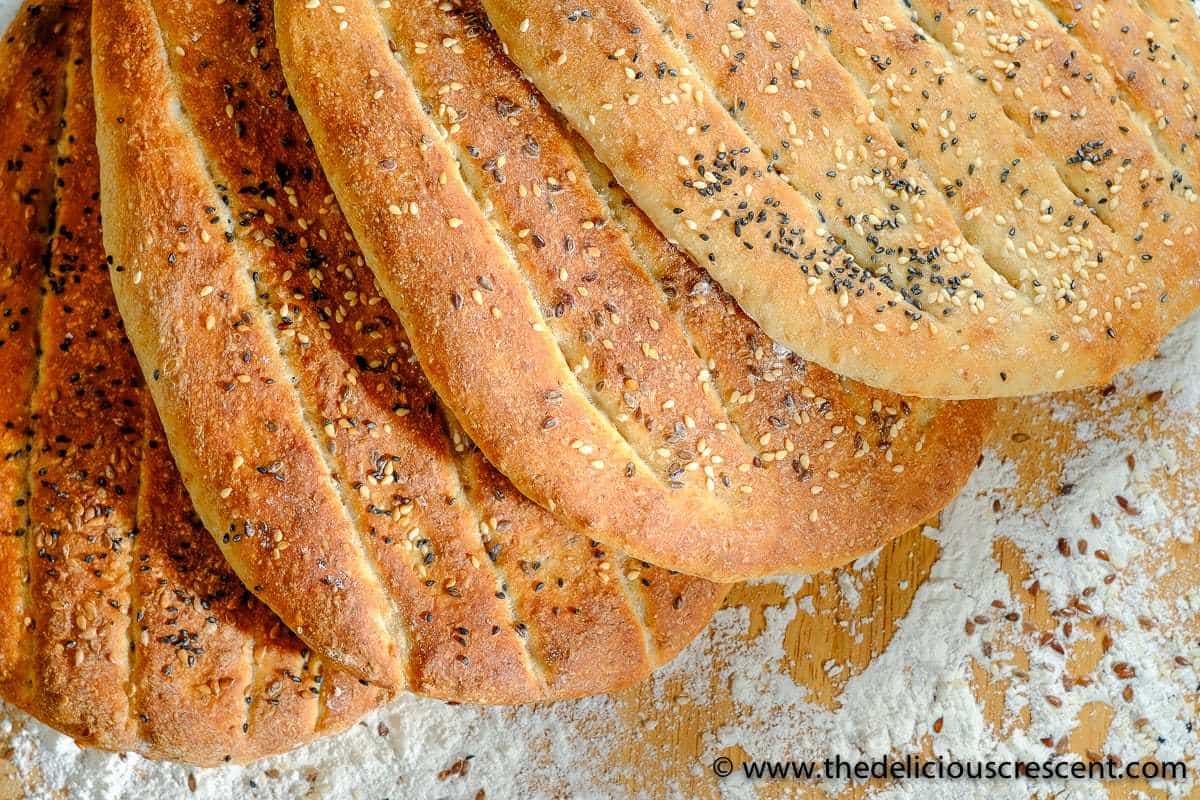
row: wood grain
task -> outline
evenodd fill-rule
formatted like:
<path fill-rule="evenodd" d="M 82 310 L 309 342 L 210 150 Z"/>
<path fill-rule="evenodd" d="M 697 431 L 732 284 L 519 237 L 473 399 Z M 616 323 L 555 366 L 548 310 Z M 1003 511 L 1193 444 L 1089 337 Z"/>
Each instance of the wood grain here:
<path fill-rule="evenodd" d="M 844 684 L 886 649 L 940 553 L 937 543 L 914 530 L 884 547 L 869 573 L 852 567 L 816 576 L 795 598 L 811 597 L 815 613 L 797 612 L 786 634 L 789 675 L 808 690 L 813 702 L 835 710 Z M 623 697 L 624 705 L 639 722 L 643 741 L 620 754 L 631 762 L 626 768 L 630 792 L 648 785 L 677 785 L 681 794 L 701 798 L 719 796 L 707 762 L 715 755 L 705 749 L 704 736 L 736 720 L 736 708 L 728 701 L 702 707 L 660 708 L 653 685 L 645 684 Z M 1043 503 L 1058 492 L 1062 464 L 1078 447 L 1074 429 L 1052 418 L 1050 398 L 1005 402 L 989 446 L 1014 462 L 1020 478 L 1013 499 L 1021 508 Z M 1034 597 L 1028 590 L 1030 569 L 1019 549 L 1010 540 L 998 539 L 993 552 L 1019 603 L 1025 631 L 1055 631 L 1062 621 L 1051 616 L 1045 593 Z M 1131 395 L 1108 415 L 1125 414 L 1134 419 L 1130 453 L 1148 440 L 1170 440 L 1195 448 L 1196 441 L 1152 399 Z M 1200 544 L 1171 544 L 1168 553 L 1150 551 L 1150 557 L 1178 565 L 1158 586 L 1162 597 L 1177 597 L 1200 584 Z M 1065 749 L 1086 759 L 1089 753 L 1103 752 L 1114 712 L 1109 704 L 1085 704 Z M 726 602 L 748 608 L 751 620 L 749 639 L 761 632 L 765 610 L 787 601 L 779 584 L 737 586 Z M 1004 698 L 1007 683 L 989 681 L 983 665 L 975 665 L 973 682 L 976 696 L 1000 739 L 1013 732 L 1005 723 Z M 1070 677 L 1087 676 L 1099 663 L 1102 629 L 1098 622 L 1075 623 L 1099 635 L 1090 640 L 1078 629 L 1068 659 Z M 759 798 L 792 797 L 858 800 L 879 783 L 853 787 L 838 795 L 788 782 L 763 782 L 757 786 Z M 1137 797 L 1163 798 L 1168 795 L 1140 780 L 1110 783 L 1107 796 L 1113 800 Z M 855 577 L 860 597 L 852 607 L 838 579 L 844 571 Z M 720 751 L 736 763 L 752 754 L 738 747 Z M 1102 389 L 1073 392 L 1068 397 L 1091 401 Z M 1017 648 L 1015 659 L 1018 668 L 1028 667 L 1028 654 Z M 1030 721 L 1027 707 L 1013 724 L 1027 728 Z M 1098 410 L 1081 421 L 1104 424 Z M 1154 487 L 1170 497 L 1171 486 Z M 1191 454 L 1188 464 L 1200 461 Z"/>
<path fill-rule="evenodd" d="M 786 671 L 822 707 L 837 709 L 847 680 L 863 671 L 889 644 L 940 554 L 938 543 L 915 530 L 887 545 L 868 568 L 837 570 L 811 578 L 794 597 L 812 599 L 812 613 L 797 611 L 785 635 Z M 1132 455 L 1150 443 L 1170 442 L 1180 455 L 1179 475 L 1200 470 L 1196 435 L 1156 397 L 1120 390 L 1103 411 L 1098 408 L 1103 390 L 1085 390 L 1066 397 L 1006 402 L 990 445 L 991 451 L 1011 461 L 1019 478 L 1015 489 L 1005 491 L 1005 508 L 1037 508 L 1059 493 L 1063 465 L 1081 449 L 1075 430 L 1084 425 L 1102 426 L 1119 416 Z M 645 683 L 615 697 L 617 714 L 611 725 L 624 745 L 608 755 L 607 763 L 617 768 L 629 793 L 648 792 L 700 798 L 718 797 L 719 787 L 707 766 L 715 754 L 708 747 L 709 736 L 742 715 L 727 693 L 704 706 L 671 702 L 685 693 L 665 679 Z M 997 539 L 993 551 L 1019 607 L 1021 633 L 1060 630 L 1062 619 L 1052 616 L 1045 592 L 1033 597 L 1027 589 L 1031 572 L 1019 548 L 1007 539 Z M 1012 715 L 1003 708 L 1007 683 L 991 680 L 983 663 L 973 669 L 974 691 L 998 737 L 1007 738 L 1031 724 L 1028 708 Z M 1159 587 L 1164 597 L 1174 597 L 1200 585 L 1200 543 L 1176 543 L 1165 551 L 1150 549 L 1145 556 L 1161 563 L 1171 559 L 1177 568 L 1163 577 Z M 1064 749 L 1085 758 L 1089 752 L 1103 752 L 1118 696 L 1110 703 L 1085 704 Z M 766 613 L 790 600 L 780 584 L 738 585 L 730 594 L 726 605 L 746 608 L 751 622 L 742 639 L 750 642 L 764 629 Z M 798 783 L 764 782 L 757 786 L 760 798 L 798 797 L 828 800 L 860 800 L 878 784 L 859 785 L 836 796 Z M 1099 663 L 1099 635 L 1092 641 L 1077 631 L 1068 650 L 1068 674 L 1086 676 Z M 1124 781 L 1109 785 L 1108 798 L 1167 797 L 1141 781 Z M 3 751 L 5 737 L 0 736 L 0 799 L 12 795 L 21 784 Z M 1152 489 L 1168 500 L 1175 494 L 1174 479 L 1162 473 Z M 1013 659 L 1019 669 L 1028 665 L 1027 654 L 1015 646 Z M 721 752 L 736 761 L 752 754 L 733 747 Z M 1066 402 L 1076 409 L 1096 408 L 1071 415 L 1056 413 Z M 1076 627 L 1102 632 L 1101 623 L 1075 621 Z M 472 775 L 469 796 L 486 777 Z M 854 585 L 858 602 L 852 602 L 843 586 Z M 466 792 L 466 783 L 446 789 Z M 298 757 L 295 768 L 302 769 L 307 761 Z M 993 791 L 1002 792 L 1003 784 L 991 784 Z M 1198 698 L 1194 692 L 1186 697 L 1194 705 Z M 434 772 L 447 765 L 428 765 Z"/>

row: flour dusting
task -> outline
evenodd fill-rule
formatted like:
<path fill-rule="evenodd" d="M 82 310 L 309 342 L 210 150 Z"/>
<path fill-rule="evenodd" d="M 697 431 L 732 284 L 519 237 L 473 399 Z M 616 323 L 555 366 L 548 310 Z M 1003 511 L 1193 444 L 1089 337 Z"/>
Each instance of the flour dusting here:
<path fill-rule="evenodd" d="M 750 609 L 732 605 L 719 612 L 708 631 L 656 677 L 644 694 L 656 713 L 637 719 L 615 698 L 598 698 L 526 709 L 480 709 L 404 698 L 339 736 L 246 768 L 199 770 L 80 750 L 70 741 L 11 711 L 0 730 L 12 749 L 12 762 L 34 798 L 155 798 L 180 794 L 193 778 L 196 797 L 220 800 L 251 790 L 259 798 L 340 797 L 491 797 L 654 797 L 709 792 L 731 798 L 754 798 L 757 785 L 734 776 L 718 782 L 707 770 L 713 758 L 738 746 L 755 758 L 819 759 L 836 754 L 848 759 L 917 753 L 959 759 L 1077 759 L 1066 746 L 1083 710 L 1098 701 L 1113 708 L 1112 723 L 1094 756 L 1185 761 L 1195 772 L 1200 738 L 1195 729 L 1200 590 L 1195 579 L 1178 593 L 1160 591 L 1180 568 L 1171 548 L 1191 543 L 1197 524 L 1200 412 L 1200 317 L 1179 329 L 1163 346 L 1160 357 L 1120 378 L 1112 389 L 1035 400 L 1065 460 L 1033 482 L 1046 496 L 1022 496 L 1018 462 L 992 448 L 962 494 L 924 534 L 941 552 L 884 651 L 846 681 L 832 709 L 790 676 L 786 631 L 797 615 L 815 614 L 811 578 L 771 580 L 783 601 L 765 607 L 755 636 Z M 623 748 L 648 748 L 668 762 L 672 754 L 651 735 L 659 719 L 729 701 L 734 712 L 700 719 L 736 719 L 704 730 L 701 757 L 654 785 L 639 780 L 615 755 Z M 875 788 L 876 798 L 1027 798 L 1035 789 L 1060 791 L 1064 797 L 1093 797 L 1098 785 L 1077 781 L 1065 785 L 920 781 Z M 838 574 L 834 584 L 844 606 L 859 610 L 862 590 L 878 576 L 879 553 Z M 1000 727 L 986 720 L 975 671 L 1004 688 Z M 1019 552 L 1029 572 L 1017 586 L 1000 567 L 996 550 L 1000 541 Z M 1024 607 L 1035 594 L 1054 621 L 1051 627 L 1026 625 Z M 1076 647 L 1091 645 L 1096 654 L 1083 672 L 1070 663 Z M 1160 787 L 1181 798 L 1194 787 L 1177 783 Z M 847 666 L 830 662 L 826 673 L 844 679 Z M 774 789 L 802 792 L 811 786 L 775 784 Z"/>
<path fill-rule="evenodd" d="M 754 797 L 762 784 L 711 775 L 712 759 L 738 750 L 758 759 L 866 759 L 915 753 L 962 760 L 1080 758 L 1071 738 L 1088 709 L 1112 708 L 1106 737 L 1087 746 L 1089 757 L 1186 762 L 1193 777 L 1200 768 L 1200 730 L 1196 729 L 1200 624 L 1200 572 L 1185 555 L 1200 519 L 1200 319 L 1198 315 L 1164 341 L 1158 358 L 1120 377 L 1111 389 L 1023 401 L 1041 413 L 1046 431 L 1023 431 L 1030 452 L 1040 448 L 1066 454 L 1039 474 L 1013 452 L 1017 439 L 992 447 L 960 496 L 924 534 L 941 553 L 884 648 L 863 670 L 831 660 L 819 666 L 840 689 L 830 704 L 792 676 L 788 631 L 798 617 L 815 619 L 827 598 L 809 576 L 758 582 L 781 599 L 759 611 L 733 604 L 718 613 L 708 631 L 639 691 L 638 702 L 604 697 L 523 709 L 480 709 L 415 698 L 401 698 L 343 734 L 247 767 L 199 769 L 85 750 L 18 712 L 0 707 L 0 797 L 17 785 L 30 800 L 296 798 L 361 798 Z M 914 781 L 873 788 L 868 796 L 881 800 L 1021 799 L 1041 790 L 1062 798 L 1096 798 L 1099 785 Z M 876 552 L 820 585 L 851 613 L 840 624 L 851 642 L 861 643 L 874 613 L 863 602 L 873 581 L 885 580 Z M 701 754 L 684 760 L 658 729 L 685 718 L 701 726 Z M 660 775 L 636 775 L 621 753 L 642 752 L 665 765 Z M 1001 695 L 999 725 L 986 716 L 980 678 Z M 1000 567 L 999 551 L 1016 553 L 1028 571 L 1016 582 Z M 1196 791 L 1192 782 L 1156 786 L 1180 798 Z M 774 783 L 771 792 L 804 795 L 811 785 Z M 20 0 L 0 0 L 0 24 L 7 25 Z M 1039 608 L 1037 625 L 1027 620 L 1031 604 Z"/>

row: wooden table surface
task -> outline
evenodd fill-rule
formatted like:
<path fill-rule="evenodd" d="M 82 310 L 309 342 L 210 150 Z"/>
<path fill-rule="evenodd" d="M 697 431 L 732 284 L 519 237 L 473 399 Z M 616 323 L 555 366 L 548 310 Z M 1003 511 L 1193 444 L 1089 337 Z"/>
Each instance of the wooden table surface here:
<path fill-rule="evenodd" d="M 856 582 L 858 597 L 852 608 L 843 593 L 837 571 L 813 577 L 797 597 L 811 597 L 815 613 L 798 611 L 787 629 L 790 677 L 810 691 L 810 700 L 836 710 L 843 687 L 851 677 L 862 672 L 888 645 L 939 555 L 939 546 L 915 529 L 884 548 L 866 579 Z M 1083 420 L 1101 425 L 1124 413 L 1132 422 L 1128 447 L 1133 454 L 1147 441 L 1170 441 L 1181 456 L 1180 470 L 1200 471 L 1199 441 L 1188 430 L 1195 421 L 1174 419 L 1155 394 L 1127 393 L 1114 399 L 1118 408 L 1094 413 L 1085 408 L 1097 405 L 1101 389 L 1073 393 L 1070 398 L 1086 411 L 1066 421 L 1050 413 L 1059 400 L 1037 399 L 1003 402 L 990 446 L 1015 463 L 1020 480 L 1011 500 L 1021 506 L 1042 503 L 1059 491 L 1062 464 L 1078 449 L 1074 426 Z M 709 797 L 717 794 L 701 738 L 736 717 L 732 702 L 663 710 L 654 701 L 652 687 L 644 686 L 621 698 L 631 720 L 651 719 L 645 739 L 665 747 L 632 747 L 620 756 L 629 760 L 630 789 L 675 781 L 688 796 Z M 1025 587 L 1030 571 L 1018 547 L 1000 538 L 993 553 L 1009 579 L 1012 596 L 1020 601 L 1023 631 L 1058 631 L 1063 621 L 1052 616 L 1044 592 L 1035 599 Z M 1085 759 L 1103 751 L 1113 713 L 1111 705 L 1086 704 L 1065 749 Z M 1096 632 L 1095 638 L 1075 634 L 1067 652 L 1071 678 L 1093 674 L 1102 655 L 1100 641 L 1113 622 L 1076 621 L 1075 625 Z M 1177 568 L 1163 582 L 1159 590 L 1169 598 L 1200 585 L 1200 538 L 1196 543 L 1172 545 Z M 764 610 L 787 601 L 779 584 L 736 587 L 727 601 L 750 609 L 753 636 L 762 627 Z M 974 689 L 998 737 L 1005 737 L 1004 684 L 991 682 L 981 664 L 974 671 Z M 757 787 L 760 797 L 831 797 L 827 792 L 789 782 L 764 782 Z M 1167 797 L 1141 780 L 1110 783 L 1107 796 L 1114 799 Z M 861 798 L 874 783 L 849 788 L 837 798 Z M 722 753 L 737 762 L 749 754 L 729 748 Z M 1027 707 L 1015 724 L 1027 728 L 1030 721 Z M 1017 652 L 1018 665 L 1028 666 L 1027 653 Z M 1193 692 L 1187 700 L 1195 707 L 1200 703 L 1200 694 Z M 1155 488 L 1169 496 L 1176 490 L 1168 484 Z M 1147 556 L 1158 559 L 1163 555 L 1152 550 Z M 828 668 L 827 661 L 845 668 Z"/>
<path fill-rule="evenodd" d="M 856 597 L 848 601 L 837 572 L 816 576 L 803 585 L 797 598 L 810 597 L 813 611 L 797 610 L 785 636 L 787 670 L 796 682 L 809 690 L 812 703 L 836 710 L 847 681 L 864 670 L 886 648 L 940 554 L 937 542 L 914 530 L 883 549 L 865 574 L 855 575 Z M 1103 414 L 1086 410 L 1099 403 L 1100 389 L 1073 395 L 1074 416 L 1051 413 L 1059 401 L 1035 400 L 1004 402 L 991 448 L 1015 465 L 1019 481 L 1005 501 L 1024 509 L 1044 502 L 1059 491 L 1062 465 L 1078 447 L 1074 427 L 1086 420 L 1100 426 L 1119 413 L 1125 418 L 1122 431 L 1133 454 L 1148 441 L 1170 442 L 1180 457 L 1179 469 L 1200 474 L 1200 444 L 1189 431 L 1195 421 L 1174 419 L 1160 398 L 1142 389 L 1107 399 L 1118 407 Z M 619 722 L 630 734 L 627 745 L 610 756 L 620 766 L 629 790 L 663 797 L 666 786 L 690 797 L 716 797 L 718 785 L 708 768 L 712 758 L 705 737 L 737 718 L 738 711 L 727 692 L 712 692 L 718 699 L 705 705 L 662 703 L 664 683 L 645 684 L 618 696 Z M 1001 538 L 995 541 L 994 553 L 1020 606 L 1022 632 L 1058 631 L 1063 620 L 1050 615 L 1045 592 L 1035 597 L 1026 589 L 1030 569 L 1017 546 Z M 1005 683 L 990 680 L 982 664 L 974 669 L 974 689 L 998 738 L 1006 738 L 1007 726 L 1026 727 L 1030 722 L 1028 707 L 1016 715 L 1004 712 Z M 1082 757 L 1102 752 L 1113 713 L 1111 704 L 1093 703 L 1085 706 L 1074 732 L 1062 746 Z M 763 629 L 766 610 L 788 602 L 781 584 L 734 587 L 728 602 L 748 608 L 751 624 L 747 640 Z M 1072 636 L 1068 662 L 1072 677 L 1093 673 L 1101 656 L 1099 640 L 1114 622 L 1102 619 L 1075 622 L 1096 632 L 1096 637 Z M 1163 580 L 1160 590 L 1169 596 L 1200 585 L 1200 544 L 1172 545 L 1177 568 Z M 830 797 L 820 789 L 791 782 L 763 782 L 756 787 L 761 797 Z M 20 778 L 7 758 L 0 758 L 0 798 L 22 796 Z M 1164 797 L 1141 782 L 1125 781 L 1109 786 L 1111 798 Z M 870 784 L 851 787 L 838 797 L 860 798 L 869 790 Z M 732 749 L 723 752 L 735 761 L 749 754 Z M 1029 664 L 1026 652 L 1016 652 L 1017 666 Z M 1169 481 L 1155 490 L 1169 496 L 1174 490 Z M 1151 550 L 1148 557 L 1161 558 L 1163 553 Z M 1195 706 L 1195 692 L 1187 700 Z"/>

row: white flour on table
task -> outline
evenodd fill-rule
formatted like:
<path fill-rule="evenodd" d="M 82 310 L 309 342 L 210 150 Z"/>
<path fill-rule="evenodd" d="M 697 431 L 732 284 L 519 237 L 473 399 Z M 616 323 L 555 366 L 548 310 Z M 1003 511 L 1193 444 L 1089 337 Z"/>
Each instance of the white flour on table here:
<path fill-rule="evenodd" d="M 1200 321 L 1198 316 L 1177 331 L 1164 345 L 1161 358 L 1120 377 L 1110 398 L 1093 391 L 1082 398 L 1107 405 L 1141 393 L 1156 398 L 1148 413 L 1185 432 L 1186 452 L 1167 440 L 1137 441 L 1135 415 L 1123 410 L 1074 427 L 1077 444 L 1058 479 L 1069 488 L 1031 510 L 1016 507 L 1010 495 L 1017 482 L 1014 467 L 991 452 L 936 529 L 925 530 L 942 552 L 885 651 L 846 684 L 835 712 L 810 702 L 807 689 L 787 675 L 784 633 L 792 618 L 812 606 L 791 596 L 808 586 L 807 578 L 780 581 L 788 601 L 766 609 L 766 628 L 748 642 L 749 611 L 736 606 L 720 611 L 710 630 L 653 680 L 655 702 L 668 711 L 674 702 L 700 707 L 731 694 L 738 723 L 709 729 L 692 773 L 728 797 L 753 797 L 753 785 L 732 777 L 719 783 L 704 773 L 723 748 L 740 744 L 758 758 L 818 759 L 835 754 L 850 759 L 918 751 L 929 740 L 934 754 L 957 759 L 1045 759 L 1076 725 L 1080 709 L 1097 699 L 1115 706 L 1115 715 L 1103 753 L 1129 760 L 1183 760 L 1196 770 L 1200 733 L 1190 729 L 1195 706 L 1199 589 L 1179 598 L 1159 598 L 1151 589 L 1176 567 L 1163 553 L 1172 540 L 1190 541 L 1200 510 L 1155 491 L 1154 484 L 1173 483 L 1181 496 L 1196 496 L 1200 456 L 1194 454 L 1200 422 Z M 622 720 L 616 703 L 606 697 L 530 709 L 479 709 L 410 698 L 398 701 L 341 736 L 244 768 L 198 770 L 81 750 L 35 722 L 21 723 L 10 736 L 17 768 L 31 781 L 33 797 L 156 798 L 180 794 L 194 777 L 195 797 L 221 800 L 251 792 L 253 797 L 476 797 L 481 788 L 487 798 L 623 796 L 622 768 L 612 754 L 639 743 L 638 721 Z M 1066 658 L 1004 617 L 1015 605 L 992 548 L 998 537 L 1009 539 L 1023 555 L 1051 608 L 1063 608 L 1085 595 L 1090 616 L 1107 615 L 1117 633 L 1087 686 L 1062 687 Z M 1026 798 L 1034 785 L 922 781 L 876 791 L 880 798 Z M 1030 727 L 1010 726 L 997 738 L 971 687 L 972 659 L 997 678 L 1012 678 L 1006 697 L 1006 721 L 1028 706 Z M 838 578 L 845 599 L 853 600 L 875 569 L 871 557 Z M 1043 400 L 1055 420 L 1067 423 L 1083 412 L 1081 395 Z M 1060 797 L 1095 797 L 1097 785 L 1072 781 Z M 1030 653 L 1029 669 L 1017 672 L 1009 651 L 1017 643 Z M 466 775 L 438 775 L 469 755 Z M 1114 671 L 1124 663 L 1137 675 L 1128 681 Z M 647 797 L 670 794 L 669 786 L 644 789 Z M 1119 700 L 1127 684 L 1134 688 L 1131 702 Z M 1191 785 L 1164 786 L 1183 797 Z"/>
<path fill-rule="evenodd" d="M 1116 709 L 1102 755 L 1123 759 L 1181 760 L 1200 770 L 1200 733 L 1191 726 L 1196 705 L 1200 588 L 1178 598 L 1161 597 L 1152 590 L 1177 567 L 1169 558 L 1138 558 L 1193 536 L 1200 510 L 1156 491 L 1166 474 L 1180 496 L 1198 496 L 1200 427 L 1200 321 L 1197 316 L 1169 338 L 1160 358 L 1119 378 L 1111 398 L 1089 393 L 1086 401 L 1116 406 L 1121 398 L 1163 392 L 1149 413 L 1168 424 L 1177 437 L 1138 439 L 1139 423 L 1128 411 L 1072 425 L 1076 443 L 1061 475 L 1064 492 L 1033 508 L 1016 508 L 1012 495 L 1018 481 L 1013 465 L 991 452 L 936 529 L 926 531 L 942 552 L 884 653 L 846 683 L 835 712 L 811 701 L 808 690 L 788 676 L 784 633 L 794 616 L 813 612 L 811 597 L 793 597 L 809 584 L 803 577 L 777 581 L 788 600 L 766 610 L 765 628 L 748 642 L 749 612 L 736 606 L 720 611 L 708 632 L 652 681 L 654 702 L 665 711 L 675 704 L 702 707 L 731 695 L 737 724 L 713 726 L 704 733 L 702 754 L 680 778 L 733 798 L 754 797 L 754 785 L 732 778 L 717 783 L 707 766 L 726 747 L 741 746 L 758 758 L 817 759 L 836 754 L 849 759 L 919 752 L 924 744 L 945 758 L 1044 760 L 1076 725 L 1081 708 L 1097 700 Z M 157 798 L 187 796 L 208 800 L 248 797 L 427 798 L 605 797 L 630 795 L 616 752 L 654 746 L 615 701 L 599 698 L 528 709 L 479 709 L 405 697 L 342 735 L 254 765 L 203 770 L 87 751 L 17 712 L 0 708 L 0 737 L 31 798 Z M 1077 610 L 1083 596 L 1089 617 L 1107 615 L 1117 632 L 1087 686 L 1063 687 L 1066 657 L 1005 616 L 1018 607 L 994 555 L 994 543 L 1003 536 L 1019 550 L 1052 608 Z M 877 798 L 1022 798 L 1053 785 L 923 781 L 876 790 Z M 997 736 L 971 686 L 973 661 L 997 679 L 1008 679 L 1003 736 Z M 852 608 L 874 570 L 870 557 L 838 577 L 842 598 Z M 1081 416 L 1080 395 L 1043 401 L 1056 421 L 1070 423 Z M 1095 797 L 1097 785 L 1076 781 L 1058 788 L 1060 797 Z M 685 793 L 681 786 L 644 786 L 646 798 Z M 1019 646 L 1030 654 L 1028 669 L 1018 670 L 1010 652 Z M 7 25 L 19 3 L 0 0 L 0 24 Z M 1163 787 L 1182 798 L 1193 786 L 1175 784 Z M 1029 728 L 1013 724 L 1024 708 L 1030 716 Z"/>

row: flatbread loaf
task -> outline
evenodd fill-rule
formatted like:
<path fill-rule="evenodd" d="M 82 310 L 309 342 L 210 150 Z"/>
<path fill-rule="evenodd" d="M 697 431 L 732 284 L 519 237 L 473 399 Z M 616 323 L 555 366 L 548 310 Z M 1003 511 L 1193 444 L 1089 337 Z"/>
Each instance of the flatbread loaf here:
<path fill-rule="evenodd" d="M 975 465 L 993 414 L 991 402 L 944 403 L 908 399 L 840 378 L 771 342 L 712 278 L 655 232 L 501 52 L 478 8 L 433 0 L 399 3 L 279 1 L 276 6 L 284 71 L 324 167 L 382 289 L 397 310 L 435 387 L 487 455 L 527 495 L 608 543 L 657 564 L 717 580 L 819 569 L 848 562 L 935 514 L 957 492 Z"/>
<path fill-rule="evenodd" d="M 439 404 L 387 303 L 382 300 L 317 163 L 278 69 L 270 4 L 201 4 L 118 0 L 98 6 L 93 24 L 105 243 L 113 259 L 112 286 L 191 500 L 235 571 L 313 650 L 373 684 L 470 702 L 527 702 L 611 691 L 636 683 L 693 639 L 720 604 L 725 588 L 649 566 L 606 548 L 525 499 L 487 463 Z"/>
<path fill-rule="evenodd" d="M 582 5 L 564 0 L 482 0 L 510 55 L 577 129 L 659 228 L 701 263 L 769 334 L 801 355 L 845 375 L 898 392 L 948 398 L 1018 395 L 1103 383 L 1116 371 L 1149 355 L 1168 330 L 1200 303 L 1200 261 L 1196 248 L 1196 70 L 1193 11 L 1183 3 L 1168 16 L 1156 9 L 1172 1 L 1132 2 L 897 0 L 600 0 Z"/>
<path fill-rule="evenodd" d="M 0 697 L 89 746 L 207 765 L 267 756 L 346 727 L 389 694 L 325 666 L 241 585 L 195 517 L 171 460 L 115 307 L 100 237 L 86 2 L 27 2 L 8 32 L 0 56 L 5 118 L 0 127 L 0 150 L 9 168 L 0 173 L 0 310 L 6 323 L 0 349 L 3 455 L 0 470 Z"/>

